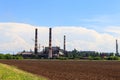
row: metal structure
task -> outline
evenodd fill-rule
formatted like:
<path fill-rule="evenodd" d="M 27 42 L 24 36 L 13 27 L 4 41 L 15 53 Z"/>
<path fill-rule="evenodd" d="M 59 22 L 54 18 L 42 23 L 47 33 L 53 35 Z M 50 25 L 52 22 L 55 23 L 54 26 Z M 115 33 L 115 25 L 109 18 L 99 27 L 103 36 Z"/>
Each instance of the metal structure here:
<path fill-rule="evenodd" d="M 38 45 L 37 40 L 38 42 L 37 38 L 38 40 L 38 29 L 36 27 L 35 32 L 35 44 L 34 53 L 37 54 L 38 52 Z"/>
<path fill-rule="evenodd" d="M 48 58 L 52 58 L 52 28 L 49 28 L 49 49 Z"/>

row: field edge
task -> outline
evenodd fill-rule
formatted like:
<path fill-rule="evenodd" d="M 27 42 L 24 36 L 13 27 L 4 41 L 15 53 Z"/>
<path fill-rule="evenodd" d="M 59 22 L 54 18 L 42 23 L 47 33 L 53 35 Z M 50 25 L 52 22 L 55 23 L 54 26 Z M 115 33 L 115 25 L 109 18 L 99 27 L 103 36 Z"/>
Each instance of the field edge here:
<path fill-rule="evenodd" d="M 0 80 L 9 80 L 7 79 L 12 80 L 16 80 L 14 79 L 21 80 L 48 80 L 48 79 L 42 76 L 41 76 L 27 72 L 28 71 L 24 71 L 20 69 L 19 69 L 15 66 L 11 66 L 6 64 L 0 63 Z"/>

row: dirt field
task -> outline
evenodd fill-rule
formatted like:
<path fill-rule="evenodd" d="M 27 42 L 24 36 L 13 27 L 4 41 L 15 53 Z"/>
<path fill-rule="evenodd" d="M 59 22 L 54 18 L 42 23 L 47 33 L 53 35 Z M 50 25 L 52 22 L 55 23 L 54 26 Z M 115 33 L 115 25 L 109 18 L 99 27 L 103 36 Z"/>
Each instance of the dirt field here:
<path fill-rule="evenodd" d="M 5 63 L 7 64 L 16 66 L 21 69 L 35 74 L 44 76 L 50 79 L 51 80 L 120 80 L 120 61 L 48 61 L 32 60 L 0 60 L 0 63 Z"/>

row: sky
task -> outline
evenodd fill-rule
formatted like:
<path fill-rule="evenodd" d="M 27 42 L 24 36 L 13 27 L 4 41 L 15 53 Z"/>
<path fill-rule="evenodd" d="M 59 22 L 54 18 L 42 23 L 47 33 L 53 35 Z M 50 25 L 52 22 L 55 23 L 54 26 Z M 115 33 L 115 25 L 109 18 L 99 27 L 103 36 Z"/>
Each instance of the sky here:
<path fill-rule="evenodd" d="M 0 0 L 0 22 L 15 22 L 26 23 L 34 25 L 47 26 L 84 26 L 89 28 L 89 27 L 98 25 L 103 27 L 104 26 L 108 26 L 115 25 L 119 26 L 120 25 L 119 21 L 120 17 L 119 18 L 120 12 L 120 1 L 118 0 L 18 0 L 9 0 L 11 1 L 5 0 Z"/>
<path fill-rule="evenodd" d="M 64 34 L 67 36 L 67 50 L 71 50 L 75 48 L 79 50 L 88 50 L 104 52 L 115 52 L 115 39 L 118 39 L 118 43 L 120 39 L 120 0 L 0 0 L 0 36 L 2 33 L 2 37 L 0 39 L 0 44 L 1 42 L 0 48 L 0 52 L 17 52 L 23 50 L 23 49 L 28 50 L 31 48 L 33 49 L 34 45 L 34 41 L 30 40 L 34 38 L 34 29 L 32 28 L 38 28 L 41 35 L 43 40 L 42 42 L 41 37 L 40 37 L 39 42 L 42 45 L 47 46 L 48 40 L 47 42 L 48 37 L 47 32 L 48 34 L 48 28 L 51 27 L 53 28 L 53 36 L 59 38 L 54 39 L 53 37 L 53 41 L 55 41 L 54 46 L 60 46 L 62 49 L 62 38 Z M 25 37 L 29 34 L 28 38 Z M 25 44 L 24 46 L 21 44 Z"/>

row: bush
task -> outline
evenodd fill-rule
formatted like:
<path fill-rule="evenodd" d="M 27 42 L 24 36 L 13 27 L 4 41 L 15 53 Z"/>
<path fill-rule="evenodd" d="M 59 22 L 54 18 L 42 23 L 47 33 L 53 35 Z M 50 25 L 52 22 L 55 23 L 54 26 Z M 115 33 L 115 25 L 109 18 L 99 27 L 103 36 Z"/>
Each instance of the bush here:
<path fill-rule="evenodd" d="M 5 58 L 4 54 L 0 54 L 0 59 L 4 59 Z"/>
<path fill-rule="evenodd" d="M 116 56 L 115 55 L 114 60 L 120 60 L 120 57 Z"/>
<path fill-rule="evenodd" d="M 101 60 L 102 58 L 98 56 L 93 58 L 95 59 L 93 60 Z"/>
<path fill-rule="evenodd" d="M 75 59 L 72 57 L 68 57 L 68 59 Z"/>
<path fill-rule="evenodd" d="M 13 59 L 13 56 L 9 54 L 5 54 L 5 59 Z"/>
<path fill-rule="evenodd" d="M 20 55 L 17 55 L 5 54 L 0 54 L 0 59 L 22 59 L 24 58 Z"/>
<path fill-rule="evenodd" d="M 15 60 L 16 59 L 20 60 L 23 59 L 23 57 L 19 55 L 15 56 Z"/>
<path fill-rule="evenodd" d="M 89 56 L 88 59 L 91 60 L 102 60 L 102 58 L 98 56 L 96 57 Z"/>
<path fill-rule="evenodd" d="M 57 59 L 62 60 L 67 60 L 69 58 L 65 57 L 60 57 Z"/>
<path fill-rule="evenodd" d="M 120 60 L 120 58 L 117 56 L 111 56 L 106 59 L 108 60 Z"/>
<path fill-rule="evenodd" d="M 89 56 L 88 58 L 89 60 L 93 60 L 95 59 L 91 56 Z"/>

